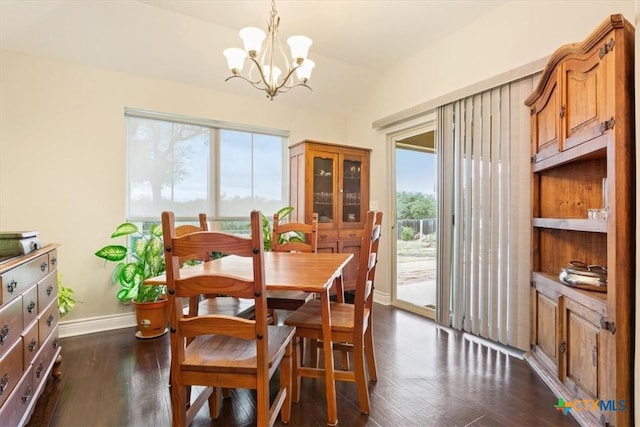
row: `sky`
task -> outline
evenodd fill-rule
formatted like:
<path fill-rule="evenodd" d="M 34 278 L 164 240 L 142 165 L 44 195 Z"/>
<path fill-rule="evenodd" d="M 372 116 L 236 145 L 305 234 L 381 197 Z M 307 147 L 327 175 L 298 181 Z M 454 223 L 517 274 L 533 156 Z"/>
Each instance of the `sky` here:
<path fill-rule="evenodd" d="M 419 192 L 427 194 L 436 194 L 436 163 L 435 165 L 436 157 L 434 154 L 398 148 L 396 150 L 396 191 Z"/>

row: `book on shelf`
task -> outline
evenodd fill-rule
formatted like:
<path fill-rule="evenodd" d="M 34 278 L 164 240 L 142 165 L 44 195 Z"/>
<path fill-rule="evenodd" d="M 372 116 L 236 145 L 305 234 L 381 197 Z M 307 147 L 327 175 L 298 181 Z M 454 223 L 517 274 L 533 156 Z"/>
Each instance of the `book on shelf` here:
<path fill-rule="evenodd" d="M 0 232 L 0 257 L 15 256 L 24 255 L 41 248 L 41 246 L 37 231 L 11 231 L 7 232 Z"/>

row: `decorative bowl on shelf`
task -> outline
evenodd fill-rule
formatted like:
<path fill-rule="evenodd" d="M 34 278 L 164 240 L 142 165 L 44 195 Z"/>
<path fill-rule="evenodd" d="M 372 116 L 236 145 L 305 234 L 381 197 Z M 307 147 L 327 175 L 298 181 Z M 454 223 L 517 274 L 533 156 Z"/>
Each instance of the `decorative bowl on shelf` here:
<path fill-rule="evenodd" d="M 607 292 L 607 271 L 606 267 L 598 265 L 588 265 L 583 262 L 574 260 L 569 262 L 569 265 L 561 269 L 559 276 L 560 281 L 564 284 L 573 287 L 586 290 L 590 290 L 600 292 Z"/>

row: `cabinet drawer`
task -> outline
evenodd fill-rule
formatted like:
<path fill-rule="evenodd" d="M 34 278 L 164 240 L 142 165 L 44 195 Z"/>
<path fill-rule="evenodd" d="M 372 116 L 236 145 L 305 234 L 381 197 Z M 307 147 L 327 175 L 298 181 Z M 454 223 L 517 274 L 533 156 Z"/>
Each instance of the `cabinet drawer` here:
<path fill-rule="evenodd" d="M 32 284 L 38 281 L 48 273 L 49 269 L 49 254 L 44 254 L 32 260 L 1 274 L 0 277 L 0 284 L 2 287 L 2 298 L 0 303 L 5 304 L 15 298 L 28 288 Z"/>
<path fill-rule="evenodd" d="M 22 298 L 20 297 L 14 299 L 14 300 L 0 309 L 0 355 L 4 354 L 20 336 L 23 330 L 22 313 Z"/>
<path fill-rule="evenodd" d="M 49 264 L 49 272 L 51 272 L 57 269 L 57 249 L 56 251 L 55 249 L 48 252 Z"/>
<path fill-rule="evenodd" d="M 37 284 L 38 290 L 38 302 L 39 310 L 41 311 L 55 300 L 57 296 L 57 271 L 54 270 L 50 273 L 41 281 Z"/>
<path fill-rule="evenodd" d="M 38 322 L 38 326 L 40 343 L 44 342 L 57 325 L 58 321 L 58 306 L 53 302 L 39 315 Z"/>
<path fill-rule="evenodd" d="M 344 230 L 339 230 L 339 239 L 342 240 L 360 240 L 364 235 L 364 230 L 362 229 L 348 229 Z"/>
<path fill-rule="evenodd" d="M 33 322 L 24 332 L 22 335 L 23 348 L 24 362 L 24 366 L 28 366 L 33 360 L 38 352 L 40 348 L 38 336 L 38 322 Z"/>
<path fill-rule="evenodd" d="M 33 379 L 35 388 L 38 389 L 39 385 L 42 381 L 45 381 L 49 370 L 52 366 L 58 350 L 58 328 L 56 327 L 53 332 L 40 347 L 40 351 L 34 360 L 33 365 Z"/>
<path fill-rule="evenodd" d="M 36 285 L 34 285 L 27 291 L 22 295 L 23 324 L 23 325 L 27 325 L 36 319 L 38 314 L 38 300 L 37 293 L 38 289 Z"/>
<path fill-rule="evenodd" d="M 35 391 L 33 383 L 33 377 L 31 374 L 32 367 L 29 367 L 26 374 L 22 378 L 18 385 L 10 396 L 0 410 L 0 419 L 3 425 L 12 426 L 17 426 L 24 422 L 23 418 L 25 417 L 27 410 L 30 406 L 32 401 L 35 397 Z"/>
<path fill-rule="evenodd" d="M 338 238 L 338 231 L 336 230 L 320 230 L 320 229 L 317 231 L 318 235 L 318 245 L 319 245 L 323 242 L 333 242 L 337 240 Z"/>
<path fill-rule="evenodd" d="M 18 383 L 22 375 L 23 371 L 22 344 L 21 340 L 17 340 L 5 354 L 0 359 L 0 406 L 4 403 Z M 0 420 L 4 422 L 4 418 L 0 416 Z"/>

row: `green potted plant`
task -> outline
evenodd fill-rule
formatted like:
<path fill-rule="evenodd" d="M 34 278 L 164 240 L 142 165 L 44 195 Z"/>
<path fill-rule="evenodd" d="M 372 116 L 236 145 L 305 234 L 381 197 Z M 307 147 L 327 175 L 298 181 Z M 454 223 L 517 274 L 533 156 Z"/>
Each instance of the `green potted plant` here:
<path fill-rule="evenodd" d="M 123 223 L 111 234 L 111 238 L 130 236 L 130 248 L 120 245 L 113 244 L 105 246 L 94 254 L 107 261 L 116 263 L 112 276 L 112 282 L 120 285 L 115 297 L 124 304 L 134 303 L 136 310 L 136 315 L 139 329 L 135 336 L 141 338 L 153 338 L 163 335 L 167 332 L 168 316 L 167 309 L 168 305 L 164 286 L 153 286 L 143 284 L 144 280 L 165 273 L 165 261 L 163 252 L 162 229 L 159 224 L 153 224 L 148 231 L 141 232 L 134 223 Z"/>
<path fill-rule="evenodd" d="M 74 293 L 73 289 L 67 287 L 63 285 L 62 280 L 62 275 L 58 272 L 57 279 L 58 288 L 57 295 L 57 303 L 59 311 L 59 316 L 62 317 L 66 316 L 75 306 L 76 302 Z"/>

